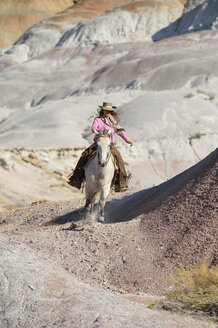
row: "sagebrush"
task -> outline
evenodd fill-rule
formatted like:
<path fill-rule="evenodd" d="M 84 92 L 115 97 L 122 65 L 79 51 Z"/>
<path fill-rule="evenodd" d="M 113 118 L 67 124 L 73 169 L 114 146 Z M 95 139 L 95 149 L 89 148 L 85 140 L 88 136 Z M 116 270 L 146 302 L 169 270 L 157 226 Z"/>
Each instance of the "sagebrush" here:
<path fill-rule="evenodd" d="M 180 266 L 176 271 L 171 277 L 174 286 L 172 290 L 166 292 L 166 304 L 167 304 L 175 309 L 191 313 L 204 313 L 213 317 L 216 318 L 218 317 L 218 265 L 215 267 L 209 267 L 205 261 L 200 263 L 195 267 L 189 265 L 188 267 Z"/>

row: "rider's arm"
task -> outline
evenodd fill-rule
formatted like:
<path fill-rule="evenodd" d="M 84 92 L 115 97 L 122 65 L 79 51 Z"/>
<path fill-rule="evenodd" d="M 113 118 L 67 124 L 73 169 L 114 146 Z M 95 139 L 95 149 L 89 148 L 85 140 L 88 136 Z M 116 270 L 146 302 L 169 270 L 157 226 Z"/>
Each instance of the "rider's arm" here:
<path fill-rule="evenodd" d="M 123 131 L 119 132 L 119 131 L 116 133 L 126 141 L 124 142 L 126 142 L 132 146 L 133 146 L 133 144 L 131 140 L 129 139 L 128 138 L 126 134 L 125 135 L 125 131 L 123 128 Z M 119 128 L 120 126 L 118 122 L 117 124 L 118 130 Z"/>
<path fill-rule="evenodd" d="M 101 120 L 97 117 L 96 117 L 93 122 L 92 125 L 91 129 L 94 134 L 95 129 L 96 130 L 99 131 L 101 127 L 100 128 Z"/>
<path fill-rule="evenodd" d="M 122 128 L 120 132 L 118 131 L 117 130 L 117 134 L 121 137 L 127 142 L 127 140 L 129 140 L 126 134 L 125 135 L 125 130 L 123 129 L 122 131 Z M 118 122 L 117 124 L 117 128 L 119 129 L 120 128 L 120 124 Z"/>

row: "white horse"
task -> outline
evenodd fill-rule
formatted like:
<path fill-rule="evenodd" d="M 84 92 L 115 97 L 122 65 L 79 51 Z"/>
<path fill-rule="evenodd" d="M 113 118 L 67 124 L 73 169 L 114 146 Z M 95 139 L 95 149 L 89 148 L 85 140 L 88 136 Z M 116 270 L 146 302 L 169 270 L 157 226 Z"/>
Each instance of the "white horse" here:
<path fill-rule="evenodd" d="M 115 164 L 113 156 L 111 152 L 111 144 L 110 139 L 111 131 L 103 130 L 105 131 L 95 131 L 96 138 L 97 142 L 97 150 L 96 154 L 86 165 L 85 169 L 86 191 L 86 202 L 85 206 L 86 212 L 86 219 L 89 215 L 92 217 L 95 200 L 96 195 L 100 192 L 100 199 L 98 205 L 98 214 L 97 221 L 103 223 L 104 223 L 104 209 L 106 201 L 111 189 L 112 180 L 114 176 L 115 168 Z"/>

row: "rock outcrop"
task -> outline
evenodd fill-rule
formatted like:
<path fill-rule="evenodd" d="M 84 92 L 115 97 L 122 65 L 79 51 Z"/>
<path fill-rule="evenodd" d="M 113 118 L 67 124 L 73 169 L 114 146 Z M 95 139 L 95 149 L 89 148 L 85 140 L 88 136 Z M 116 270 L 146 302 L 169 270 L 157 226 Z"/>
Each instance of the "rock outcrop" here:
<path fill-rule="evenodd" d="M 57 44 L 57 46 L 69 47 L 73 47 L 94 44 L 94 45 L 105 44 L 109 44 L 125 42 L 146 41 L 151 39 L 151 36 L 154 32 L 159 30 L 163 26 L 167 26 L 169 23 L 174 21 L 176 17 L 180 17 L 183 7 L 180 1 L 166 1 L 162 2 L 156 1 L 152 3 L 145 1 L 138 1 L 123 5 L 94 19 L 85 21 L 85 22 L 78 25 L 65 33 Z"/>
<path fill-rule="evenodd" d="M 85 196 L 78 190 L 71 187 L 66 183 L 67 177 L 72 171 L 80 154 L 85 149 L 82 147 L 80 148 L 30 149 L 26 148 L 0 149 L 0 175 L 1 179 L 0 202 L 0 212 L 11 210 L 16 206 L 18 208 L 30 204 L 35 201 L 44 199 L 53 201 L 58 200 L 83 198 Z"/>
<path fill-rule="evenodd" d="M 19 62 L 23 56 L 22 62 L 26 60 L 39 55 L 58 46 L 69 47 L 73 47 L 91 44 L 93 45 L 126 42 L 151 40 L 151 35 L 160 29 L 167 26 L 181 16 L 184 5 L 178 0 L 175 1 L 167 0 L 163 2 L 155 1 L 151 2 L 143 1 L 130 1 L 125 0 L 109 1 L 103 1 L 100 6 L 96 4 L 96 0 L 87 0 L 77 5 L 42 21 L 27 30 L 15 43 L 13 47 L 7 50 L 7 54 L 14 54 Z"/>
<path fill-rule="evenodd" d="M 11 46 L 26 30 L 36 23 L 43 19 L 67 8 L 74 5 L 74 0 L 51 0 L 47 1 L 37 0 L 28 0 L 30 1 L 20 0 L 17 1 L 13 0 L 2 0 L 0 3 L 0 10 L 1 14 L 0 21 L 1 28 L 0 39 L 0 48 Z"/>
<path fill-rule="evenodd" d="M 16 1 L 13 0 L 1 1 L 0 7 L 1 13 L 0 24 L 5 27 L 1 30 L 0 39 L 0 48 L 11 46 L 27 29 L 31 30 L 25 34 L 27 38 L 28 33 L 38 35 L 39 27 L 43 24 L 47 30 L 56 30 L 57 35 L 60 30 L 64 30 L 64 25 L 68 24 L 71 27 L 85 20 L 98 16 L 107 11 L 119 6 L 127 4 L 127 10 L 133 10 L 137 13 L 139 7 L 147 6 L 150 18 L 152 13 L 152 7 L 156 7 L 160 15 L 155 20 L 162 27 L 179 18 L 181 14 L 185 1 L 178 0 L 174 1 L 170 0 L 165 0 L 162 4 L 155 0 L 149 4 L 145 1 L 138 1 L 120 0 L 101 0 L 100 2 L 97 0 L 87 0 L 83 1 L 63 0 L 60 1 L 52 0 L 44 2 L 40 0 L 34 0 L 28 1 L 28 4 L 22 0 Z M 151 31 L 155 32 L 157 27 L 150 25 Z M 36 23 L 36 27 L 32 27 L 30 27 Z M 51 38 L 51 33 L 47 32 L 47 33 Z M 45 18 L 45 21 L 39 22 Z"/>
<path fill-rule="evenodd" d="M 214 30 L 218 29 L 218 8 L 216 0 L 195 0 L 197 1 L 188 0 L 185 6 L 184 11 L 182 17 L 177 20 L 164 29 L 162 29 L 153 35 L 152 39 L 155 41 L 174 36 L 203 30 Z"/>

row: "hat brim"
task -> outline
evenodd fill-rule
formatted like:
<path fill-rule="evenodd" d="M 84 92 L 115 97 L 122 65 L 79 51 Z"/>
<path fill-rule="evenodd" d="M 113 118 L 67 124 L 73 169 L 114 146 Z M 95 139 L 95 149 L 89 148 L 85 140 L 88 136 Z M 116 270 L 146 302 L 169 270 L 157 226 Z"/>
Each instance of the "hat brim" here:
<path fill-rule="evenodd" d="M 109 111 L 113 111 L 118 107 L 114 106 L 110 107 L 103 106 L 99 106 L 100 109 L 103 109 Z"/>

